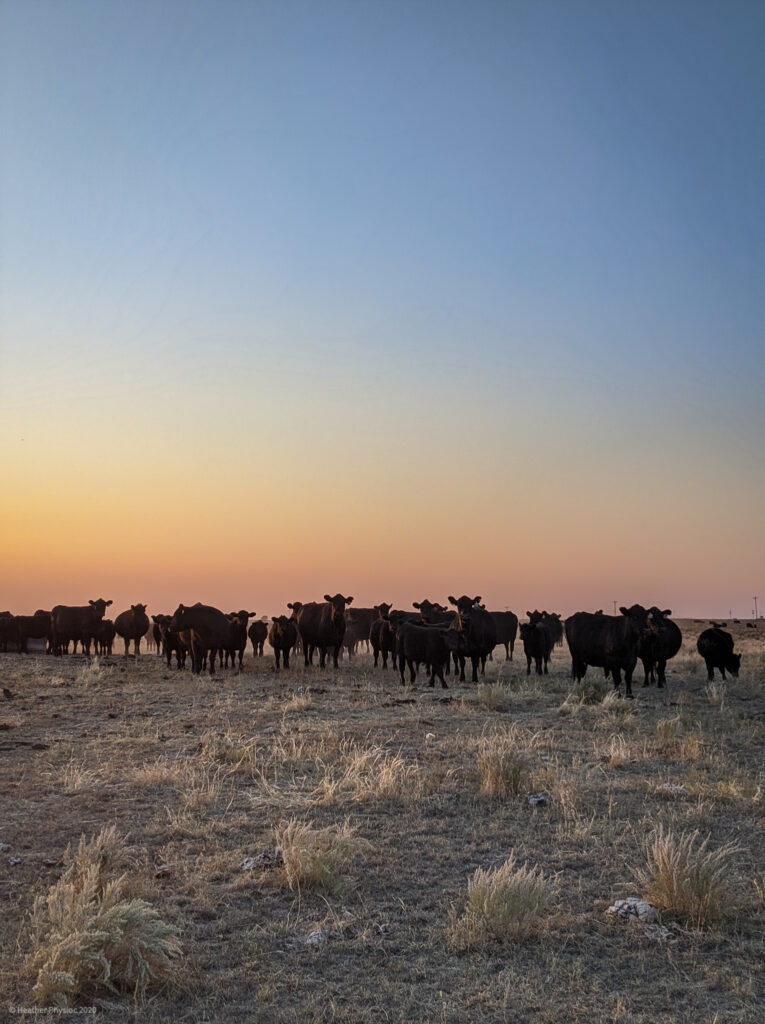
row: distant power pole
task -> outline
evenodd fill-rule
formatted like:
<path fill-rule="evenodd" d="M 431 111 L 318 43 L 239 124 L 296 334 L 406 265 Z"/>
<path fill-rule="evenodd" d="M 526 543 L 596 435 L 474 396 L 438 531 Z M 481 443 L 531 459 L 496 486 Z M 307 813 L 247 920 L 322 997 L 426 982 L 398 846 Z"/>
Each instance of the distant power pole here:
<path fill-rule="evenodd" d="M 613 611 L 614 617 L 616 614 L 616 604 L 617 604 L 616 600 L 613 600 Z"/>
<path fill-rule="evenodd" d="M 757 619 L 758 615 L 758 609 L 757 605 L 758 597 L 754 595 L 753 599 L 755 604 L 754 613 L 754 618 Z"/>

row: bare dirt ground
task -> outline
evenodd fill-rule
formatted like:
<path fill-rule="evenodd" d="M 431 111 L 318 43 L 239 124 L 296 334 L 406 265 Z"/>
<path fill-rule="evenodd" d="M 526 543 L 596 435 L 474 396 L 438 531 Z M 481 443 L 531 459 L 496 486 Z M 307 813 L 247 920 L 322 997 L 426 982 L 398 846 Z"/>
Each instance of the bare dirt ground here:
<path fill-rule="evenodd" d="M 155 1022 L 251 1021 L 298 1024 L 317 1022 L 550 1022 L 693 1022 L 701 1024 L 762 1021 L 763 1015 L 765 840 L 763 801 L 765 714 L 765 628 L 731 627 L 743 659 L 740 679 L 710 686 L 694 642 L 703 625 L 679 620 L 686 642 L 669 667 L 667 689 L 642 688 L 642 668 L 636 669 L 635 702 L 564 703 L 571 689 L 567 649 L 557 648 L 549 677 L 527 679 L 520 643 L 511 664 L 497 659 L 486 668 L 487 689 L 451 681 L 449 690 L 401 687 L 396 674 L 373 668 L 368 654 L 324 671 L 299 667 L 276 674 L 270 657 L 245 661 L 245 670 L 200 677 L 168 668 L 155 654 L 134 659 L 0 655 L 0 683 L 12 696 L 0 696 L 0 940 L 0 1020 L 19 1019 L 12 1008 L 31 1006 L 35 975 L 25 966 L 32 944 L 28 922 L 34 900 L 58 880 L 66 847 L 114 823 L 127 837 L 131 888 L 178 929 L 183 947 L 179 978 L 138 1004 L 128 994 L 95 1004 L 98 1019 Z M 699 830 L 713 848 L 735 839 L 741 847 L 730 865 L 731 910 L 714 929 L 677 929 L 669 939 L 646 935 L 642 926 L 605 912 L 614 899 L 642 894 L 632 872 L 645 863 L 644 840 L 659 823 L 677 834 Z M 524 941 L 459 951 L 450 942 L 450 920 L 464 907 L 468 880 L 477 868 L 497 867 L 511 854 L 551 876 L 556 894 L 538 935 Z M 276 853 L 275 828 L 291 819 L 321 827 L 351 825 L 362 844 L 333 889 L 291 888 Z M 510 730 L 523 761 L 518 795 L 484 796 L 477 755 L 481 739 Z M 549 804 L 532 808 L 528 795 L 547 792 Z"/>

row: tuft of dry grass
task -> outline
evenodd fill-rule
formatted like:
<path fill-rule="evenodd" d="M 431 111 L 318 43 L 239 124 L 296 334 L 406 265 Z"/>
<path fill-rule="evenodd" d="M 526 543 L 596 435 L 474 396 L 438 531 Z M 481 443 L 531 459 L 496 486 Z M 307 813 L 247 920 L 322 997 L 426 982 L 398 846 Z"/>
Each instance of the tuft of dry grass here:
<path fill-rule="evenodd" d="M 601 675 L 592 674 L 578 682 L 567 695 L 564 704 L 575 705 L 592 705 L 601 704 L 611 692 L 616 692 L 610 682 Z"/>
<path fill-rule="evenodd" d="M 125 874 L 110 880 L 108 876 L 125 863 L 123 838 L 112 825 L 90 840 L 82 836 L 76 852 L 67 847 L 64 873 L 48 893 L 35 901 L 31 925 L 34 947 L 28 962 L 37 975 L 32 995 L 38 1005 L 67 1008 L 84 997 L 94 998 L 108 993 L 129 992 L 141 1000 L 152 982 L 167 981 L 173 977 L 181 950 L 176 929 L 162 921 L 156 909 L 143 900 L 127 897 Z"/>
<path fill-rule="evenodd" d="M 314 798 L 320 803 L 331 803 L 344 797 L 360 800 L 370 799 L 397 802 L 416 801 L 422 793 L 423 781 L 418 766 L 406 760 L 400 752 L 392 753 L 379 746 L 367 747 L 352 742 L 343 744 L 341 751 L 342 770 L 338 774 L 328 766 L 314 793 Z"/>
<path fill-rule="evenodd" d="M 518 866 L 513 854 L 496 869 L 477 869 L 468 883 L 468 893 L 464 912 L 458 917 L 453 911 L 449 932 L 450 941 L 455 948 L 462 950 L 486 946 L 492 943 L 510 941 L 519 942 L 538 932 L 552 896 L 552 885 L 539 867 Z"/>
<path fill-rule="evenodd" d="M 490 710 L 501 712 L 505 712 L 509 710 L 511 706 L 511 692 L 509 687 L 500 681 L 490 683 L 479 683 L 477 690 L 478 703 Z"/>
<path fill-rule="evenodd" d="M 661 911 L 670 912 L 699 928 L 707 927 L 718 922 L 734 910 L 735 906 L 727 881 L 730 875 L 730 860 L 742 848 L 736 843 L 727 843 L 715 850 L 708 850 L 709 836 L 699 843 L 699 832 L 683 833 L 678 837 L 660 826 L 648 838 L 644 847 L 646 866 L 635 871 L 635 875 L 644 892 L 645 898 Z"/>
<path fill-rule="evenodd" d="M 502 798 L 519 795 L 528 781 L 528 756 L 516 725 L 503 732 L 492 731 L 480 737 L 477 746 L 477 769 L 480 782 L 479 792 L 485 796 Z"/>
<path fill-rule="evenodd" d="M 369 844 L 356 835 L 355 827 L 346 821 L 338 827 L 315 828 L 311 823 L 292 818 L 279 824 L 274 831 L 278 853 L 281 854 L 286 882 L 292 891 L 299 891 L 303 888 L 326 890 L 332 894 L 340 894 L 347 887 L 349 880 L 345 873 L 355 859 Z"/>

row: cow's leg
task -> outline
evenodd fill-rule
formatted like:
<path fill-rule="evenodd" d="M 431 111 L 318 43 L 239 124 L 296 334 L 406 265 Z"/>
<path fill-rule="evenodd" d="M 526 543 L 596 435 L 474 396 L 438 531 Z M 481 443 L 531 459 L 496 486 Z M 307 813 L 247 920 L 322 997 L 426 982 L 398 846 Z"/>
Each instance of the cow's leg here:
<path fill-rule="evenodd" d="M 475 655 L 471 655 L 472 673 L 472 682 L 478 683 L 478 665 L 480 659 L 478 655 L 474 654 Z"/>
<path fill-rule="evenodd" d="M 531 672 L 531 668 L 532 658 L 530 655 L 527 655 L 527 677 L 530 676 Z M 572 676 L 573 674 L 573 668 L 572 670 Z"/>
<path fill-rule="evenodd" d="M 633 668 L 625 668 L 624 673 L 625 677 L 626 697 L 632 700 L 633 694 L 631 685 L 633 670 Z"/>
<path fill-rule="evenodd" d="M 666 660 L 660 659 L 657 663 L 657 688 L 663 688 L 666 681 Z"/>
<path fill-rule="evenodd" d="M 513 659 L 514 645 L 514 641 L 510 641 L 510 653 L 509 660 L 512 661 Z"/>
<path fill-rule="evenodd" d="M 504 660 L 508 661 L 511 660 L 509 652 L 509 645 L 506 641 L 504 644 L 506 655 L 506 659 Z"/>
<path fill-rule="evenodd" d="M 410 683 L 414 684 L 416 680 L 417 670 L 415 666 L 415 662 L 411 659 L 407 659 L 407 663 L 410 671 Z"/>

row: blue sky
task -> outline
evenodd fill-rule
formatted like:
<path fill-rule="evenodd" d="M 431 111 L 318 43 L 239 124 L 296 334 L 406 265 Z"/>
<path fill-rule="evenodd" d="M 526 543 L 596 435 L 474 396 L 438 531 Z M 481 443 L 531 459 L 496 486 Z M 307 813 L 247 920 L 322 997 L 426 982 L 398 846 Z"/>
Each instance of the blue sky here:
<path fill-rule="evenodd" d="M 237 437 L 244 465 L 255 465 L 266 444 L 298 454 L 307 434 L 338 438 L 364 489 L 371 470 L 393 480 L 403 457 L 416 479 L 421 467 L 402 445 L 419 442 L 429 483 L 443 443 L 461 460 L 458 474 L 479 497 L 490 470 L 522 474 L 534 448 L 556 469 L 545 486 L 562 528 L 573 479 L 597 496 L 616 484 L 681 507 L 703 546 L 724 532 L 753 529 L 765 491 L 760 453 L 763 428 L 765 206 L 765 5 L 757 3 L 379 2 L 5 2 L 0 5 L 1 93 L 0 427 L 43 451 L 54 419 L 63 451 L 90 435 L 99 457 L 160 443 L 176 453 L 185 434 L 212 464 Z M 731 580 L 750 572 L 743 550 L 734 552 Z M 635 508 L 629 529 L 639 532 L 646 510 Z M 544 514 L 537 497 L 517 514 Z M 317 484 L 317 500 L 345 502 Z"/>

